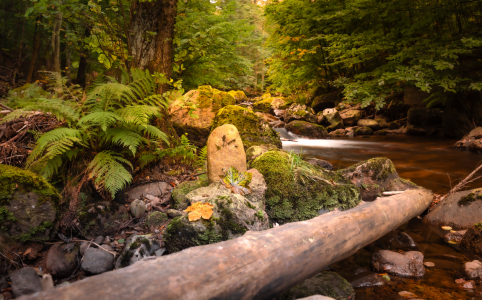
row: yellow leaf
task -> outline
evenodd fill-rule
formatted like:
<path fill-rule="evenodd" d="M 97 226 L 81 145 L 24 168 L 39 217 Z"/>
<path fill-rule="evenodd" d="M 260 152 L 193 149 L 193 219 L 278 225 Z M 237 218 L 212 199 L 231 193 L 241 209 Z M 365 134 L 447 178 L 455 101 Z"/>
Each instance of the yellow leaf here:
<path fill-rule="evenodd" d="M 442 226 L 441 228 L 448 231 L 453 229 L 451 228 L 453 227 L 448 226 Z"/>

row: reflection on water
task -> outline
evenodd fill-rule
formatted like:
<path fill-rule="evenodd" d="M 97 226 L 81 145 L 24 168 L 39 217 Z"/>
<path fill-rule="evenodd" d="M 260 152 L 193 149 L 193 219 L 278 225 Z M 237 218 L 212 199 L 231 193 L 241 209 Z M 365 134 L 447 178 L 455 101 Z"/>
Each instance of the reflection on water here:
<path fill-rule="evenodd" d="M 332 163 L 335 169 L 342 169 L 361 161 L 376 157 L 388 157 L 393 161 L 399 174 L 403 178 L 409 179 L 419 185 L 432 190 L 436 193 L 445 193 L 460 180 L 466 177 L 482 160 L 482 155 L 451 148 L 456 140 L 427 137 L 417 137 L 401 135 L 391 135 L 387 136 L 377 136 L 320 140 L 300 139 L 292 141 L 283 141 L 283 149 L 326 160 Z M 283 129 L 279 129 L 280 135 L 285 138 L 296 139 L 296 135 L 287 132 Z M 473 183 L 471 187 L 482 187 L 482 179 Z"/>

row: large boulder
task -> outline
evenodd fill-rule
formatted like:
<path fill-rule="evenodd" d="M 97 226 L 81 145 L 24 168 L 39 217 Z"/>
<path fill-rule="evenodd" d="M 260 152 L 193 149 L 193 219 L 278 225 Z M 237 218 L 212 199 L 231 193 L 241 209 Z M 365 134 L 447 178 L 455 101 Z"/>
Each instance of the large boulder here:
<path fill-rule="evenodd" d="M 347 133 L 348 132 L 344 129 L 337 129 L 335 130 L 330 132 L 329 135 L 331 137 L 345 137 Z"/>
<path fill-rule="evenodd" d="M 315 112 L 323 111 L 324 109 L 337 107 L 336 106 L 343 100 L 340 98 L 339 92 L 334 92 L 319 96 L 318 96 L 314 98 L 311 104 L 311 109 L 312 107 Z"/>
<path fill-rule="evenodd" d="M 33 240 L 43 241 L 48 239 L 58 214 L 58 208 L 60 196 L 56 189 L 51 185 L 42 177 L 31 172 L 7 165 L 0 164 L 0 235 L 13 240 L 24 242 L 24 241 Z"/>
<path fill-rule="evenodd" d="M 340 122 L 343 124 L 343 120 L 340 115 L 338 111 L 334 108 L 329 108 L 331 109 L 326 109 L 321 112 L 317 112 L 317 123 L 323 125 L 329 126 Z"/>
<path fill-rule="evenodd" d="M 294 120 L 298 120 L 305 121 L 313 123 L 317 123 L 317 116 L 316 116 L 314 111 L 310 108 L 305 105 L 294 103 L 296 104 L 292 104 L 289 108 L 285 110 L 283 117 L 285 123 L 288 123 Z"/>
<path fill-rule="evenodd" d="M 230 124 L 236 127 L 243 142 L 244 147 L 246 149 L 254 145 L 272 145 L 281 148 L 281 141 L 277 132 L 273 129 L 270 126 L 263 118 L 260 118 L 250 110 L 239 106 L 226 106 L 219 111 L 214 119 L 212 128 L 213 130 L 221 125 Z"/>
<path fill-rule="evenodd" d="M 335 272 L 324 271 L 319 273 L 315 276 L 306 280 L 302 283 L 292 288 L 275 299 L 285 300 L 298 299 L 311 296 L 314 295 L 321 295 L 331 297 L 327 299 L 346 300 L 355 300 L 355 291 L 351 285 L 343 278 Z M 319 299 L 326 299 L 325 297 Z M 315 299 L 319 298 L 312 298 Z"/>
<path fill-rule="evenodd" d="M 408 111 L 407 124 L 407 135 L 434 135 L 439 133 L 441 129 L 442 125 L 443 117 L 442 119 L 443 112 L 441 109 L 435 108 L 412 108 Z"/>
<path fill-rule="evenodd" d="M 321 209 L 325 209 L 332 210 L 336 208 L 343 209 L 348 209 L 357 206 L 361 200 L 359 189 L 342 176 L 334 172 L 310 164 L 283 151 L 275 150 L 270 150 L 255 159 L 250 165 L 255 168 L 263 175 L 268 187 L 266 194 L 266 211 L 272 220 L 281 224 L 292 222 L 307 220 L 312 218 L 318 216 Z"/>
<path fill-rule="evenodd" d="M 392 275 L 404 277 L 417 278 L 423 277 L 425 273 L 425 269 L 423 262 L 424 257 L 422 253 L 417 251 L 411 251 L 403 253 L 403 254 L 396 252 L 388 250 L 380 250 L 373 254 L 371 261 L 371 265 L 373 269 L 377 272 L 386 272 Z"/>
<path fill-rule="evenodd" d="M 364 201 L 374 201 L 384 191 L 403 191 L 412 188 L 418 188 L 415 184 L 407 180 L 400 178 L 393 163 L 389 158 L 379 157 L 360 162 L 345 169 L 337 171 L 337 172 L 349 180 L 358 187 L 360 188 L 361 196 Z"/>
<path fill-rule="evenodd" d="M 201 86 L 196 90 L 190 91 L 172 103 L 169 108 L 169 112 L 173 126 L 179 135 L 187 133 L 190 140 L 194 142 L 197 146 L 201 147 L 205 145 L 217 112 L 224 106 L 236 104 L 236 99 L 228 93 L 214 89 L 210 86 Z M 195 104 L 197 107 L 192 111 Z"/>
<path fill-rule="evenodd" d="M 340 111 L 340 115 L 343 120 L 344 125 L 347 126 L 353 126 L 357 125 L 358 120 L 360 120 L 363 116 L 363 110 L 355 109 L 348 109 Z"/>
<path fill-rule="evenodd" d="M 433 209 L 430 213 L 425 216 L 425 220 L 433 224 L 441 226 L 450 226 L 456 229 L 466 229 L 481 221 L 482 211 L 482 188 L 453 193 L 447 197 Z"/>
<path fill-rule="evenodd" d="M 188 215 L 177 217 L 169 224 L 163 236 L 168 253 L 173 253 L 190 247 L 214 243 L 238 237 L 242 235 L 249 230 L 255 231 L 264 230 L 269 228 L 268 217 L 264 209 L 264 193 L 258 185 L 254 185 L 254 179 L 249 186 L 256 186 L 257 193 L 254 193 L 243 196 L 239 194 L 234 194 L 220 182 L 213 183 L 206 187 L 202 187 L 191 192 L 186 196 L 192 204 L 199 203 L 211 204 L 212 208 L 212 216 L 208 219 L 202 219 L 190 221 Z"/>
<path fill-rule="evenodd" d="M 98 236 L 110 236 L 114 234 L 118 231 L 119 225 L 124 223 L 129 220 L 129 214 L 127 209 L 122 205 L 120 205 L 113 201 L 105 201 L 101 202 L 95 203 L 86 206 L 81 209 L 77 216 L 78 218 L 78 227 L 82 235 L 88 239 L 94 238 Z"/>
<path fill-rule="evenodd" d="M 248 100 L 248 98 L 244 92 L 242 91 L 235 91 L 233 90 L 228 92 L 229 95 L 233 96 L 236 102 L 236 103 L 240 103 Z"/>
<path fill-rule="evenodd" d="M 289 107 L 289 105 L 293 102 L 283 97 L 268 97 L 270 98 L 265 98 L 258 101 L 253 104 L 253 110 L 266 113 L 270 113 L 276 109 L 285 109 Z"/>
<path fill-rule="evenodd" d="M 322 139 L 327 138 L 328 134 L 328 133 L 324 127 L 320 125 L 304 121 L 292 121 L 285 126 L 286 130 L 298 135 L 314 139 Z"/>
<path fill-rule="evenodd" d="M 247 171 L 246 156 L 242 140 L 236 127 L 230 124 L 225 124 L 213 130 L 209 137 L 207 147 L 207 159 L 208 179 L 210 183 L 217 181 L 224 176 L 227 170 L 231 167 L 235 168 L 241 172 Z"/>
<path fill-rule="evenodd" d="M 361 119 L 357 121 L 357 126 L 364 127 L 368 127 L 374 131 L 376 131 L 380 129 L 381 128 L 378 121 L 377 120 L 369 119 Z"/>

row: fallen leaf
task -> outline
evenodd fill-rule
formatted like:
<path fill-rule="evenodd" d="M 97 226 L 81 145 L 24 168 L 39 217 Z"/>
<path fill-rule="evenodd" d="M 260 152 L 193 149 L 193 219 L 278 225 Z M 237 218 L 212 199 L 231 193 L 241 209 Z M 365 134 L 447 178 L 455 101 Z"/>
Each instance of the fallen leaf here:
<path fill-rule="evenodd" d="M 464 283 L 466 281 L 462 278 L 458 279 L 457 280 L 456 278 L 455 283 L 460 284 Z"/>
<path fill-rule="evenodd" d="M 408 299 L 412 298 L 416 298 L 417 296 L 413 293 L 406 291 L 400 291 L 402 292 L 397 293 L 401 296 Z"/>
<path fill-rule="evenodd" d="M 455 241 L 449 240 L 451 241 L 448 241 L 449 244 L 459 244 Z"/>
<path fill-rule="evenodd" d="M 208 203 L 204 203 L 198 202 L 190 206 L 185 210 L 183 211 L 188 212 L 189 212 L 188 217 L 189 221 L 193 222 L 198 220 L 202 218 L 207 220 L 210 219 L 213 213 L 213 208 L 214 206 Z"/>
<path fill-rule="evenodd" d="M 442 226 L 441 228 L 448 231 L 452 230 L 452 227 L 448 226 Z"/>
<path fill-rule="evenodd" d="M 169 183 L 174 187 L 176 186 L 176 184 L 172 182 Z"/>
<path fill-rule="evenodd" d="M 432 262 L 424 262 L 424 265 L 427 267 L 431 267 L 431 268 L 435 266 L 436 265 Z"/>

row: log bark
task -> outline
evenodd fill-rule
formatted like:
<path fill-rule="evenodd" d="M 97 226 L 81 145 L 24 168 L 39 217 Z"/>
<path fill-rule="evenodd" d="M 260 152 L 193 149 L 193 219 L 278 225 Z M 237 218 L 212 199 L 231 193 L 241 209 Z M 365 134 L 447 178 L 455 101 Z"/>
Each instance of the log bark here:
<path fill-rule="evenodd" d="M 60 289 L 51 290 L 25 297 L 20 299 L 91 299 L 94 292 L 97 298 L 108 299 L 174 299 L 270 299 L 306 279 L 315 275 L 326 267 L 353 254 L 363 247 L 375 241 L 387 233 L 422 213 L 433 200 L 433 194 L 428 190 L 419 189 L 388 197 L 380 198 L 373 202 L 364 202 L 356 208 L 341 212 L 331 212 L 307 221 L 292 223 L 259 232 L 247 232 L 244 236 L 220 243 L 190 248 L 174 254 L 139 262 L 129 267 L 109 272 L 82 280 Z"/>

